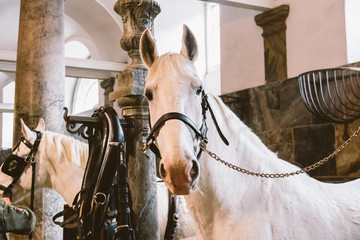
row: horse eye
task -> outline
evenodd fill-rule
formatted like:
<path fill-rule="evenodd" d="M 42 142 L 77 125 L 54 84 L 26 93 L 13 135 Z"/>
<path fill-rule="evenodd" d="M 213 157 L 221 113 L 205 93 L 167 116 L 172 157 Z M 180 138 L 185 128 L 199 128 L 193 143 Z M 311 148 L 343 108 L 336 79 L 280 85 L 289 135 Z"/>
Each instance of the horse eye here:
<path fill-rule="evenodd" d="M 197 89 L 196 94 L 199 95 L 200 95 L 203 89 L 202 90 L 202 86 L 201 86 Z"/>
<path fill-rule="evenodd" d="M 150 101 L 153 99 L 152 92 L 148 90 L 146 90 L 145 93 L 146 98 Z"/>

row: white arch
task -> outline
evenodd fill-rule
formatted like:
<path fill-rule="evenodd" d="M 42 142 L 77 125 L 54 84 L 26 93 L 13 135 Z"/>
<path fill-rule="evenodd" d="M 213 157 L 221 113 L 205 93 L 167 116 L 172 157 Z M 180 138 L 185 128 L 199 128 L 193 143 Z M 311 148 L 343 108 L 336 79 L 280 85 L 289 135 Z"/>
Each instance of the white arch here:
<path fill-rule="evenodd" d="M 123 34 L 121 17 L 116 14 L 112 8 L 110 1 L 103 1 L 103 4 L 96 0 L 91 0 L 87 1 L 65 1 L 65 15 L 73 21 L 67 20 L 70 26 L 66 26 L 69 30 L 66 34 L 66 39 L 78 40 L 85 44 L 94 55 L 91 59 L 116 62 L 127 62 L 128 58 L 127 54 L 120 46 L 120 40 Z M 76 30 L 81 30 L 79 31 L 71 31 L 72 26 Z"/>

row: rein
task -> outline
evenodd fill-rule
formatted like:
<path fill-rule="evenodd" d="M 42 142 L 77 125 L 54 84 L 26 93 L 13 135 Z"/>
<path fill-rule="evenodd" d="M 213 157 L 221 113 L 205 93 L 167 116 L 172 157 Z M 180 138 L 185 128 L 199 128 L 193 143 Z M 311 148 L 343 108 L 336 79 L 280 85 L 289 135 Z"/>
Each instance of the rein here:
<path fill-rule="evenodd" d="M 242 168 L 224 160 L 219 157 L 214 153 L 208 150 L 205 143 L 201 143 L 200 148 L 201 146 L 201 149 L 209 154 L 209 156 L 222 163 L 226 166 L 234 170 L 248 175 L 265 178 L 283 178 L 297 175 L 301 174 L 306 173 L 319 167 L 327 162 L 332 158 L 334 157 L 342 151 L 352 142 L 360 135 L 360 126 L 344 143 L 328 156 L 309 166 L 302 168 L 299 170 L 293 172 L 287 173 L 265 173 L 253 172 L 249 170 Z"/>
<path fill-rule="evenodd" d="M 8 156 L 3 164 L 2 171 L 6 174 L 14 178 L 12 182 L 7 186 L 9 187 L 0 186 L 1 189 L 4 189 L 2 196 L 8 196 L 11 200 L 12 194 L 12 189 L 16 183 L 20 178 L 24 171 L 26 166 L 31 162 L 32 170 L 31 196 L 30 209 L 33 210 L 34 208 L 34 199 L 35 183 L 35 179 L 36 161 L 35 156 L 38 150 L 39 145 L 41 141 L 42 133 L 36 130 L 36 139 L 33 145 L 23 137 L 21 139 L 16 145 L 12 151 L 13 152 L 18 148 L 21 142 L 25 144 L 30 150 L 29 154 L 26 158 L 20 157 L 11 153 Z M 9 168 L 4 169 L 5 164 Z M 21 166 L 21 160 L 24 164 Z M 16 173 L 12 173 L 13 170 Z"/>
<path fill-rule="evenodd" d="M 35 156 L 38 150 L 39 145 L 41 141 L 42 135 L 41 131 L 36 131 L 36 138 L 34 144 L 31 143 L 23 137 L 21 139 L 8 156 L 2 166 L 2 171 L 6 174 L 14 178 L 12 182 L 4 189 L 2 196 L 8 196 L 11 201 L 12 195 L 12 189 L 21 176 L 24 172 L 27 165 L 31 162 L 32 170 L 31 195 L 30 204 L 30 209 L 34 211 L 34 196 L 35 188 L 36 160 Z M 30 149 L 29 155 L 25 158 L 12 154 L 20 145 L 21 142 Z M 32 239 L 32 233 L 31 232 L 27 238 Z M 8 168 L 3 168 L 6 166 Z M 0 187 L 3 188 L 3 186 Z"/>
<path fill-rule="evenodd" d="M 197 156 L 198 161 L 203 150 L 211 157 L 217 161 L 234 170 L 248 175 L 265 178 L 283 178 L 297 175 L 309 172 L 319 167 L 327 162 L 338 154 L 342 151 L 352 142 L 360 135 L 360 127 L 339 147 L 336 150 L 326 157 L 311 165 L 300 169 L 296 171 L 288 173 L 267 173 L 255 172 L 242 168 L 222 159 L 214 153 L 208 150 L 206 145 L 208 141 L 207 136 L 206 112 L 209 111 L 218 133 L 220 137 L 226 145 L 230 145 L 228 141 L 221 131 L 214 114 L 211 108 L 204 90 L 202 90 L 202 112 L 203 118 L 201 127 L 197 128 L 195 123 L 192 120 L 182 113 L 174 112 L 164 114 L 154 125 L 148 137 L 147 138 L 143 148 L 143 152 L 149 149 L 153 151 L 157 157 L 161 159 L 160 151 L 156 145 L 156 134 L 166 122 L 171 119 L 175 119 L 180 120 L 192 129 L 196 135 L 196 138 L 201 140 L 200 143 L 200 150 Z"/>

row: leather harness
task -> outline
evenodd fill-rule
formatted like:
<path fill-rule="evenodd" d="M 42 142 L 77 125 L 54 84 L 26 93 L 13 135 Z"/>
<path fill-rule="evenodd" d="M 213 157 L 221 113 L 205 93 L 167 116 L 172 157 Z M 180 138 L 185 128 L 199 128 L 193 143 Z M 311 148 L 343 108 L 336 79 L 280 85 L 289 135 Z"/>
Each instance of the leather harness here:
<path fill-rule="evenodd" d="M 36 138 L 34 144 L 31 143 L 23 137 L 21 139 L 16 145 L 12 151 L 8 156 L 3 165 L 8 161 L 11 161 L 11 158 L 16 158 L 19 160 L 21 160 L 26 163 L 26 165 L 31 164 L 32 168 L 32 179 L 31 186 L 30 209 L 34 211 L 34 200 L 35 184 L 36 164 L 36 160 L 35 156 L 38 150 L 39 145 L 41 141 L 42 135 L 43 134 L 39 131 L 35 131 L 36 135 Z M 3 191 L 2 197 L 8 197 L 12 200 L 12 189 L 17 182 L 18 181 L 25 170 L 25 164 L 18 174 L 13 180 L 7 187 L 0 185 L 0 187 Z M 21 142 L 25 144 L 30 150 L 30 152 L 26 158 L 20 157 L 16 155 L 12 154 L 20 145 Z M 30 234 L 28 239 L 32 239 L 32 234 Z M 6 174 L 7 174 L 4 170 L 2 171 Z"/>

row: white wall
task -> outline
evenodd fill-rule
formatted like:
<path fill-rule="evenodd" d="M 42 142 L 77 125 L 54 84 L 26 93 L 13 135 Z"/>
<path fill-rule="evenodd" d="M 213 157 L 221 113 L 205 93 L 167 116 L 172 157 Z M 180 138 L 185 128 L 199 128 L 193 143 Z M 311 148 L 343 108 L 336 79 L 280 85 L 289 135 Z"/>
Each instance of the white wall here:
<path fill-rule="evenodd" d="M 20 0 L 0 0 L 0 19 L 1 17 L 0 26 L 0 50 L 4 50 L 9 51 L 16 52 L 17 48 L 18 31 L 19 27 Z"/>
<path fill-rule="evenodd" d="M 86 45 L 92 53 L 92 59 L 116 62 L 127 62 L 129 58 L 127 54 L 120 46 L 120 40 L 123 34 L 121 16 L 114 12 L 113 7 L 116 2 L 114 0 L 112 4 L 107 0 L 100 1 L 96 0 L 90 0 L 86 1 L 65 1 L 64 6 L 64 11 L 67 16 L 66 21 L 67 25 L 64 26 L 69 29 L 65 32 L 67 40 L 76 40 L 80 41 Z"/>
<path fill-rule="evenodd" d="M 344 0 L 294 0 L 284 1 L 290 4 L 290 11 L 289 16 L 286 22 L 287 26 L 287 49 L 288 77 L 294 77 L 304 72 L 316 69 L 328 68 L 335 67 L 347 64 L 346 36 L 345 27 L 345 21 Z"/>
<path fill-rule="evenodd" d="M 169 52 L 180 52 L 182 40 L 183 24 L 185 24 L 189 27 L 196 37 L 199 48 L 199 56 L 195 64 L 200 78 L 203 79 L 206 71 L 205 62 L 205 16 L 204 18 L 205 10 L 205 3 L 200 1 L 188 0 L 157 0 L 161 8 L 160 14 L 155 18 L 154 33 L 159 55 Z"/>
<path fill-rule="evenodd" d="M 277 0 L 278 6 L 282 4 L 290 4 L 290 12 L 286 21 L 287 29 L 286 38 L 287 46 L 287 63 L 288 77 L 295 77 L 304 72 L 316 69 L 335 67 L 360 60 L 360 31 L 358 25 L 360 21 L 360 0 Z M 262 29 L 255 24 L 254 17 L 262 12 L 227 6 L 221 6 L 221 86 L 223 94 L 261 85 L 265 83 L 264 66 L 264 59 Z M 347 5 L 346 11 L 347 15 L 345 26 L 345 1 Z"/>
<path fill-rule="evenodd" d="M 360 20 L 360 1 L 358 0 L 345 0 L 345 16 L 346 26 L 347 48 L 347 59 L 348 63 L 351 63 L 360 61 L 360 26 L 359 28 Z"/>
<path fill-rule="evenodd" d="M 221 6 L 220 11 L 220 31 L 221 53 L 221 89 L 223 94 L 261 85 L 265 83 L 264 56 L 264 47 L 261 28 L 256 25 L 254 18 L 256 15 L 261 13 L 260 11 L 250 10 L 227 6 Z"/>

